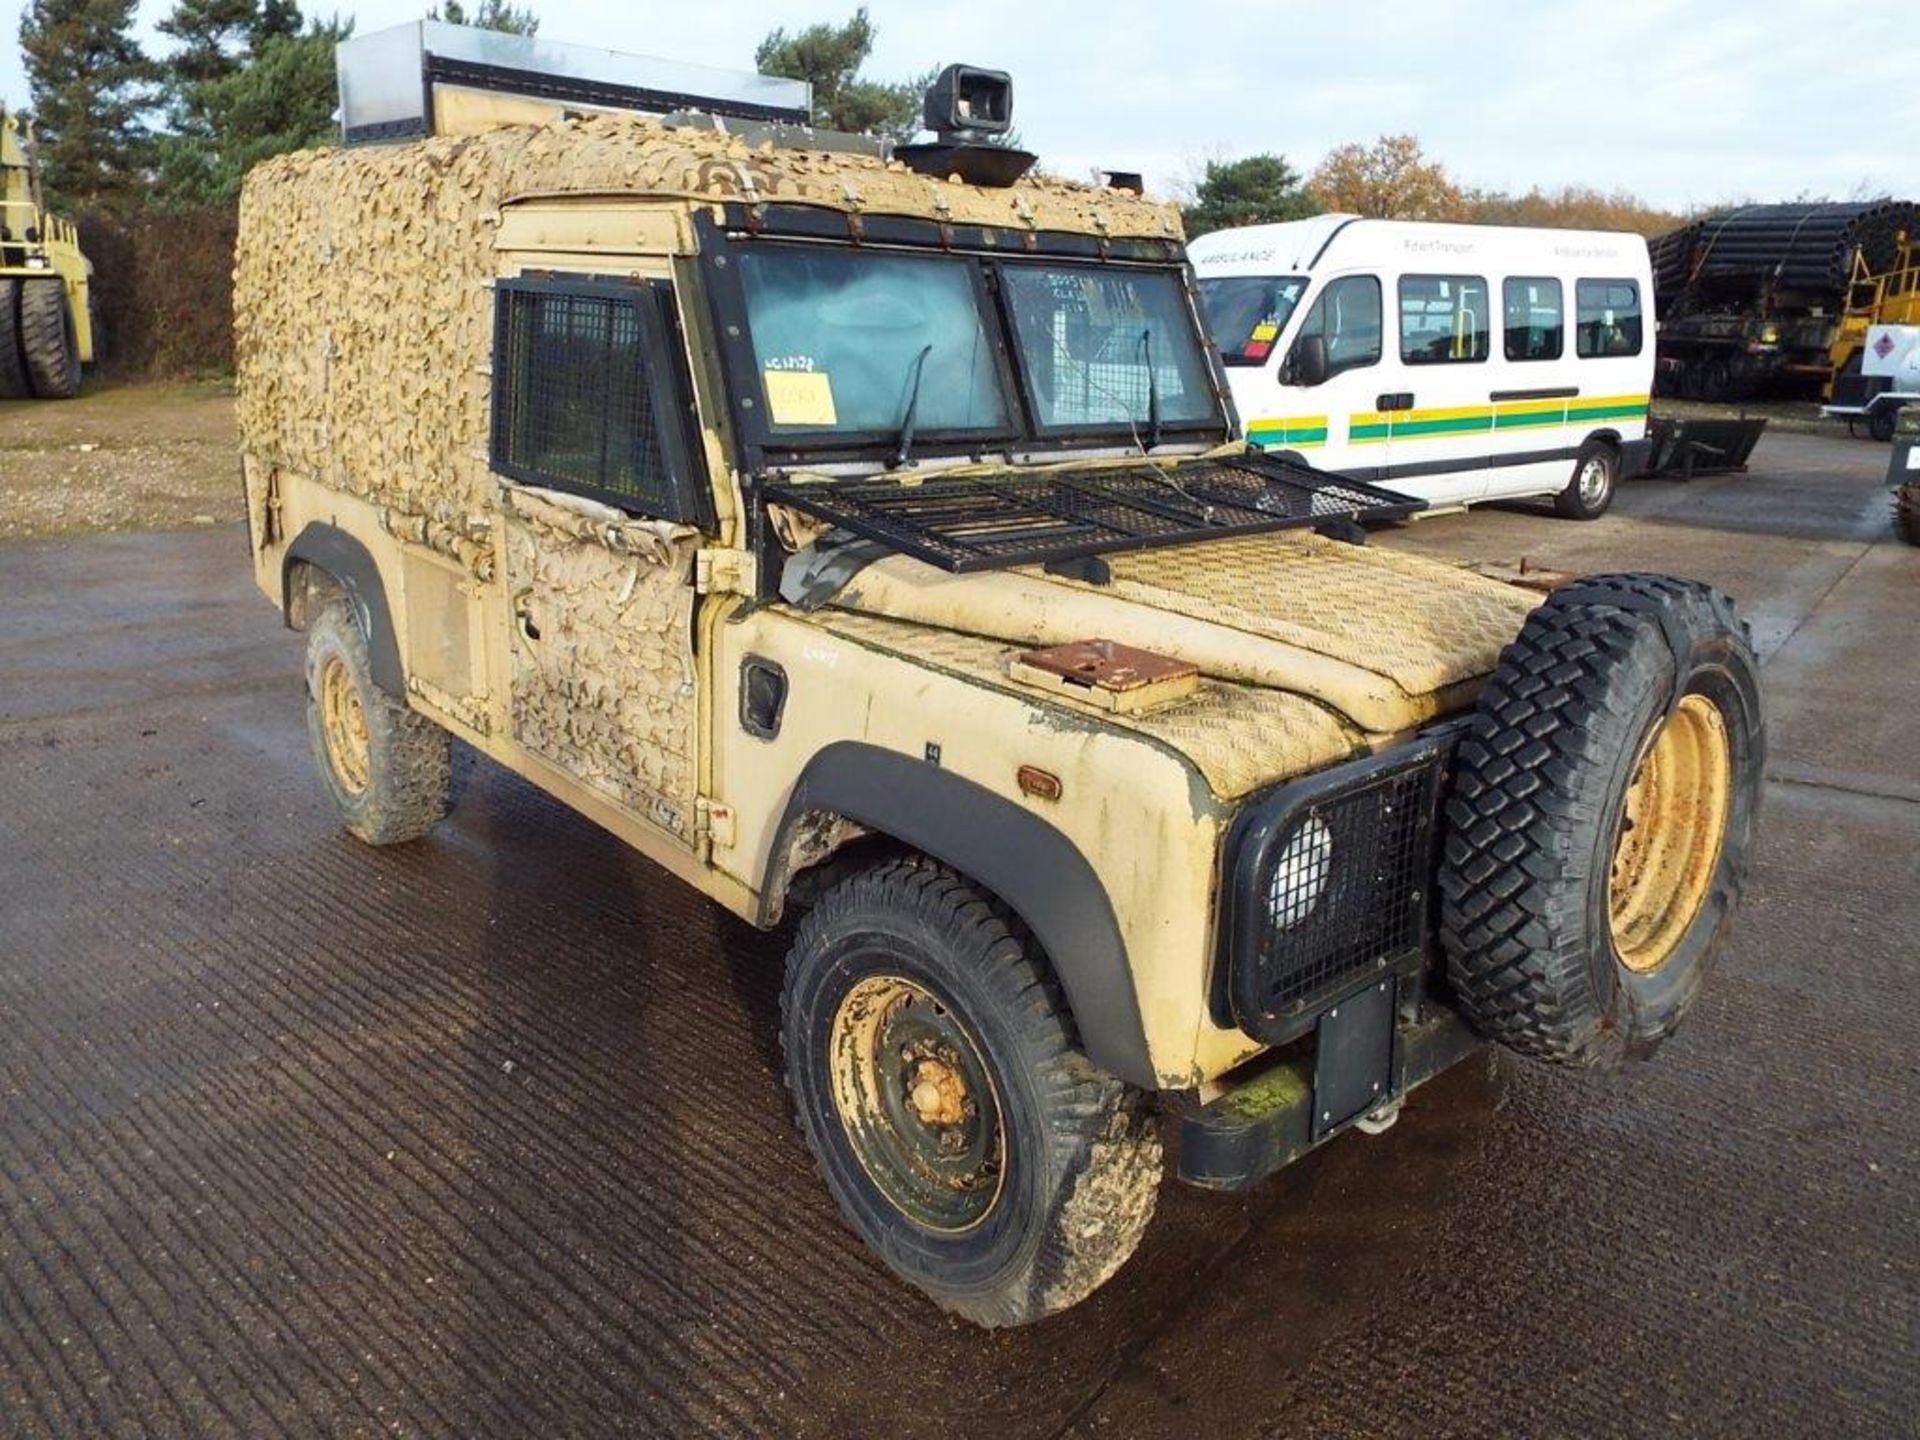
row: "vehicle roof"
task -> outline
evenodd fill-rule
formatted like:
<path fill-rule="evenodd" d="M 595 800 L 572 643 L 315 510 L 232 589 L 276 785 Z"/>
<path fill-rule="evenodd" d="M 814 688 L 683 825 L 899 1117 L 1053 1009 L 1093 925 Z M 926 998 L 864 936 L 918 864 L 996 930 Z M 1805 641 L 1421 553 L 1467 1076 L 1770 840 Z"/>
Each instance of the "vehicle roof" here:
<path fill-rule="evenodd" d="M 427 196 L 458 190 L 494 206 L 522 197 L 584 194 L 693 202 L 798 202 L 858 213 L 900 214 L 956 223 L 1131 237 L 1182 238 L 1177 208 L 1127 192 L 1038 174 L 999 189 L 916 173 L 901 162 L 873 155 L 753 143 L 734 133 L 622 114 L 603 114 L 392 145 L 304 151 L 266 161 L 249 173 L 243 195 L 243 222 L 269 223 L 272 192 L 320 174 L 341 188 L 392 187 Z"/>
<path fill-rule="evenodd" d="M 1648 269 L 1649 259 L 1644 237 L 1624 232 L 1386 220 L 1331 213 L 1297 221 L 1216 231 L 1189 242 L 1188 255 L 1200 275 L 1251 275 L 1304 274 L 1319 266 L 1339 266 L 1389 259 L 1405 259 L 1427 269 L 1457 260 L 1522 264 L 1532 257 L 1553 261 L 1608 262 L 1637 274 Z"/>

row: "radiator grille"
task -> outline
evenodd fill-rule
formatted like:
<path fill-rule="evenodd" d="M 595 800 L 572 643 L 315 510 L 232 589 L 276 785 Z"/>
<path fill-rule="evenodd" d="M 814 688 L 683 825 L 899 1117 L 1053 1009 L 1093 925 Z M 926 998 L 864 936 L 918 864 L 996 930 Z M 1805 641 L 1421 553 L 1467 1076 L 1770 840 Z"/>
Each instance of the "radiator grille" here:
<path fill-rule="evenodd" d="M 1302 1030 L 1321 1006 L 1375 975 L 1417 966 L 1423 955 L 1433 837 L 1442 759 L 1441 747 L 1425 744 L 1411 756 L 1365 761 L 1280 794 L 1239 826 L 1227 930 L 1229 999 L 1233 1022 L 1273 1044 Z"/>

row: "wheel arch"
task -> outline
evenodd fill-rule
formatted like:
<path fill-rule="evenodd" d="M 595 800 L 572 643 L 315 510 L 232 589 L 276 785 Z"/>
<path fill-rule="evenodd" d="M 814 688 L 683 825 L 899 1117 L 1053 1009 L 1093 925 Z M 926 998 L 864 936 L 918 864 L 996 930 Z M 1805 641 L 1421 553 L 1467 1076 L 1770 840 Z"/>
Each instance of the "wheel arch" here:
<path fill-rule="evenodd" d="M 1151 1089 L 1157 1085 L 1123 938 L 1107 891 L 1076 845 L 1047 822 L 974 782 L 896 752 L 860 742 L 844 741 L 825 746 L 805 767 L 789 798 L 775 835 L 761 890 L 761 924 L 776 924 L 797 873 L 852 844 L 873 840 L 896 842 L 948 865 L 1005 903 L 1036 937 L 1064 993 L 1081 1046 L 1093 1063 L 1122 1080 Z"/>
<path fill-rule="evenodd" d="M 347 597 L 367 639 L 373 680 L 395 698 L 405 699 L 406 683 L 390 607 L 379 567 L 363 543 L 331 523 L 312 521 L 291 542 L 282 561 L 282 605 L 284 622 L 292 629 L 305 629 L 313 602 L 312 577 L 315 571 L 331 579 Z"/>

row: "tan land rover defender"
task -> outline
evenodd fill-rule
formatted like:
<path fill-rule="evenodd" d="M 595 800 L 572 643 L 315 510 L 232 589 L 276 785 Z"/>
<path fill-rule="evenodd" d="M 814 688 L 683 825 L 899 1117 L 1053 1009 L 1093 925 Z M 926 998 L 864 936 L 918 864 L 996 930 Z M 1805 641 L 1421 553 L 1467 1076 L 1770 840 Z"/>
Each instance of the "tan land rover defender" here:
<path fill-rule="evenodd" d="M 1397 494 L 1234 444 L 1235 416 L 1197 309 L 1176 211 L 1128 191 L 1019 175 L 1026 157 L 980 136 L 1006 119 L 1000 77 L 961 70 L 929 98 L 938 141 L 894 151 L 805 130 L 696 116 L 580 115 L 274 159 L 246 183 L 236 281 L 245 479 L 257 582 L 307 638 L 308 714 L 316 762 L 348 829 L 373 845 L 418 840 L 447 812 L 453 738 L 527 778 L 757 926 L 791 926 L 781 1031 L 799 1129 L 850 1225 L 899 1275 L 974 1322 L 1017 1325 L 1074 1304 L 1111 1276 L 1140 1241 L 1162 1180 L 1162 1128 L 1177 1130 L 1181 1177 L 1212 1189 L 1244 1188 L 1350 1127 L 1383 1128 L 1411 1089 L 1489 1039 L 1544 1062 L 1605 1066 L 1648 1053 L 1681 1021 L 1723 937 L 1749 862 L 1765 742 L 1753 650 L 1728 598 L 1694 582 L 1625 574 L 1537 592 L 1367 543 L 1366 527 L 1420 508 Z"/>

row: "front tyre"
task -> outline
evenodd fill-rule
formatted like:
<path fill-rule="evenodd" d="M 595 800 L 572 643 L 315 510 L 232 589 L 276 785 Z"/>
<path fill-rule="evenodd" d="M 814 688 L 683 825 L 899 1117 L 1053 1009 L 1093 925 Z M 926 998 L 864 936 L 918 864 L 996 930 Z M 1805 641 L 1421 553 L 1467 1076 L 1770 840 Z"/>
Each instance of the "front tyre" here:
<path fill-rule="evenodd" d="M 79 394 L 82 368 L 77 336 L 64 282 L 57 278 L 34 278 L 21 281 L 19 297 L 19 343 L 34 396 L 41 399 L 71 399 Z"/>
<path fill-rule="evenodd" d="M 1562 517 L 1580 520 L 1594 520 L 1604 514 L 1612 503 L 1619 478 L 1620 463 L 1617 451 L 1603 442 L 1588 442 L 1579 453 L 1568 486 L 1555 497 L 1555 508 Z"/>
<path fill-rule="evenodd" d="M 923 858 L 904 858 L 861 871 L 827 891 L 800 924 L 787 963 L 782 1002 L 782 1040 L 798 1126 L 848 1224 L 892 1269 L 944 1308 L 986 1327 L 1024 1324 L 1069 1307 L 1103 1284 L 1133 1252 L 1153 1215 L 1162 1168 L 1161 1146 L 1142 1094 L 1096 1069 L 1079 1051 L 1056 990 L 1014 922 L 953 871 Z"/>
<path fill-rule="evenodd" d="M 1588 580 L 1552 593 L 1503 653 L 1457 751 L 1441 873 L 1441 941 L 1456 1002 L 1480 1032 L 1522 1054 L 1573 1065 L 1608 1066 L 1650 1054 L 1685 1016 L 1721 944 L 1746 876 L 1761 790 L 1765 742 L 1756 657 L 1729 598 L 1702 585 L 1656 576 L 1624 575 Z"/>
<path fill-rule="evenodd" d="M 451 747 L 448 732 L 386 693 L 373 681 L 367 641 L 348 601 L 338 597 L 321 607 L 308 629 L 306 665 L 308 731 L 316 765 L 348 831 L 370 845 L 389 845 L 423 837 L 448 811 L 451 791 Z"/>

